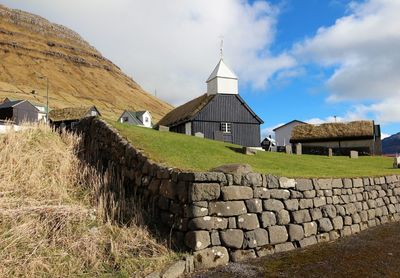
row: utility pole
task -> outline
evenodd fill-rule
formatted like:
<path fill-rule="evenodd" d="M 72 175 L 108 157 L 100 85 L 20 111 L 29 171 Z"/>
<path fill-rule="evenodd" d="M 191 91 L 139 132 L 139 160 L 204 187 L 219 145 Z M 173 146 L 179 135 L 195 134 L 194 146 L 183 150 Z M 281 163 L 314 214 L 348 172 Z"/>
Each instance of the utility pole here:
<path fill-rule="evenodd" d="M 39 76 L 40 79 L 46 79 L 46 122 L 48 125 L 49 121 L 49 81 L 47 76 L 43 75 Z"/>

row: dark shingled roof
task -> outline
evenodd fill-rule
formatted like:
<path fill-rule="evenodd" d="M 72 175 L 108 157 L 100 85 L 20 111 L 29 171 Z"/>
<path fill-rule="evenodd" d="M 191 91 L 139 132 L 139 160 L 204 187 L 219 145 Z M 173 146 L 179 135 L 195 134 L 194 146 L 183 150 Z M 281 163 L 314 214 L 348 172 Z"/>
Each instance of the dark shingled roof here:
<path fill-rule="evenodd" d="M 302 142 L 323 140 L 329 139 L 356 138 L 365 138 L 374 136 L 374 121 L 352 121 L 354 122 L 342 123 L 327 123 L 318 125 L 306 124 L 295 126 L 292 131 L 291 138 L 290 142 Z"/>
<path fill-rule="evenodd" d="M 98 111 L 95 107 L 96 106 L 87 106 L 83 107 L 71 107 L 60 109 L 55 109 L 49 112 L 49 119 L 54 122 L 60 121 L 79 120 L 83 118 L 94 108 Z"/>
<path fill-rule="evenodd" d="M 6 108 L 10 108 L 13 107 L 18 104 L 22 102 L 24 102 L 24 100 L 17 100 L 13 101 L 8 101 L 1 104 L 0 105 L 0 109 Z"/>
<path fill-rule="evenodd" d="M 158 125 L 168 126 L 172 126 L 177 125 L 183 122 L 185 122 L 191 119 L 209 103 L 216 95 L 212 95 L 205 94 L 178 107 L 171 111 L 159 121 Z"/>

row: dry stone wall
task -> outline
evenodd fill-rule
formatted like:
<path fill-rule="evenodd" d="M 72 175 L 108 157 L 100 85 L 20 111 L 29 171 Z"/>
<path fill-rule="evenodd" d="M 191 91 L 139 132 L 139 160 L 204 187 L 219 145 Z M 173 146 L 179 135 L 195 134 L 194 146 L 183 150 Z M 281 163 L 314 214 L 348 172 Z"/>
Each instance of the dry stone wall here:
<path fill-rule="evenodd" d="M 237 261 L 300 248 L 354 234 L 371 227 L 400 219 L 400 176 L 391 176 L 335 179 L 294 179 L 254 173 L 246 166 L 237 166 L 223 167 L 215 170 L 224 172 L 192 173 L 183 172 L 153 163 L 119 136 L 117 132 L 105 123 L 97 119 L 91 118 L 81 121 L 77 130 L 83 133 L 85 149 L 83 153 L 84 160 L 92 164 L 100 163 L 102 169 L 112 168 L 114 179 L 120 185 L 110 188 L 117 191 L 115 195 L 127 201 L 119 214 L 129 213 L 131 203 L 140 202 L 152 209 L 154 215 L 162 224 L 170 229 L 176 244 L 184 246 L 194 252 L 194 262 L 197 268 L 210 267 L 233 261 Z"/>

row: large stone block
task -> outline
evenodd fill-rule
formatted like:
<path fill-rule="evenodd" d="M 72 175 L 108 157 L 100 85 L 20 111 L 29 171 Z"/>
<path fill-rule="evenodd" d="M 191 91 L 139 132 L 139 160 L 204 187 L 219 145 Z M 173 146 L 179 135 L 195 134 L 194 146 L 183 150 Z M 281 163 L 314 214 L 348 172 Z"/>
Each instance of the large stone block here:
<path fill-rule="evenodd" d="M 290 191 L 286 189 L 272 189 L 271 188 L 270 193 L 271 198 L 276 199 L 286 200 L 289 199 L 290 195 Z"/>
<path fill-rule="evenodd" d="M 286 209 L 290 211 L 294 211 L 298 210 L 299 206 L 299 201 L 296 199 L 288 199 L 290 200 L 285 200 L 284 203 Z"/>
<path fill-rule="evenodd" d="M 284 209 L 284 205 L 281 201 L 272 199 L 268 199 L 263 201 L 264 209 L 270 211 L 275 211 L 277 212 L 283 209 Z"/>
<path fill-rule="evenodd" d="M 259 225 L 258 218 L 256 214 L 252 214 L 248 213 L 250 214 L 245 214 L 238 216 L 238 220 L 237 223 L 239 228 L 246 230 L 253 230 L 260 227 Z"/>
<path fill-rule="evenodd" d="M 331 205 L 324 205 L 326 206 L 322 206 L 321 209 L 323 217 L 325 217 L 334 218 L 337 214 L 337 212 L 335 206 Z"/>
<path fill-rule="evenodd" d="M 334 229 L 333 228 L 333 227 L 331 222 L 329 218 L 323 218 L 318 220 L 319 226 L 319 231 L 322 232 L 328 232 Z"/>
<path fill-rule="evenodd" d="M 314 205 L 315 207 L 319 207 L 325 205 L 326 205 L 326 198 L 324 197 L 317 197 L 315 198 L 314 199 Z"/>
<path fill-rule="evenodd" d="M 258 213 L 262 212 L 262 201 L 259 199 L 250 199 L 245 201 L 248 212 L 254 213 Z"/>
<path fill-rule="evenodd" d="M 290 251 L 295 249 L 294 244 L 290 242 L 285 242 L 287 243 L 283 243 L 275 245 L 275 253 L 285 252 Z"/>
<path fill-rule="evenodd" d="M 308 237 L 312 235 L 316 235 L 317 233 L 317 229 L 318 227 L 316 222 L 308 222 L 303 224 L 304 229 L 304 233 L 305 237 Z"/>
<path fill-rule="evenodd" d="M 243 249 L 260 247 L 268 244 L 269 242 L 268 237 L 268 233 L 265 229 L 259 228 L 254 230 L 246 232 L 244 236 L 244 238 Z"/>
<path fill-rule="evenodd" d="M 221 191 L 223 199 L 224 200 L 244 200 L 253 198 L 253 191 L 251 187 L 243 186 L 225 186 L 221 188 Z"/>
<path fill-rule="evenodd" d="M 279 188 L 279 178 L 275 176 L 271 175 L 267 175 L 266 177 L 267 181 L 267 187 L 271 189 L 275 188 Z"/>
<path fill-rule="evenodd" d="M 276 244 L 280 243 L 285 242 L 288 240 L 288 234 L 286 229 L 285 226 L 270 226 L 272 227 L 268 227 L 268 231 L 271 245 L 272 244 Z"/>
<path fill-rule="evenodd" d="M 194 252 L 193 256 L 194 258 L 194 264 L 196 269 L 206 269 L 219 266 L 226 265 L 229 261 L 229 255 L 227 249 L 224 247 L 211 247 L 213 248 L 208 248 L 200 251 Z"/>
<path fill-rule="evenodd" d="M 211 215 L 224 216 L 235 216 L 243 214 L 247 212 L 247 210 L 244 201 L 228 201 L 224 202 L 220 201 L 222 202 L 210 202 L 209 205 L 209 214 Z"/>
<path fill-rule="evenodd" d="M 290 179 L 285 177 L 281 177 L 280 179 L 279 177 L 279 182 L 280 188 L 285 188 L 283 189 L 291 188 L 295 188 L 296 184 L 296 180 L 294 179 Z"/>
<path fill-rule="evenodd" d="M 219 217 L 215 217 L 205 216 L 204 217 L 200 217 L 191 219 L 188 224 L 189 229 L 192 230 L 207 230 L 222 229 L 226 229 L 228 224 L 228 219 Z"/>
<path fill-rule="evenodd" d="M 193 205 L 186 205 L 184 208 L 184 217 L 191 218 L 206 216 L 208 215 L 208 204 L 207 202 L 203 202 L 205 203 L 205 207 L 201 206 Z"/>
<path fill-rule="evenodd" d="M 226 229 L 228 230 L 220 231 L 220 238 L 222 245 L 231 248 L 239 249 L 241 248 L 243 244 L 244 234 L 242 230 L 238 229 Z"/>
<path fill-rule="evenodd" d="M 316 244 L 317 244 L 317 240 L 315 236 L 310 236 L 312 237 L 308 237 L 303 239 L 299 242 L 300 247 L 303 248 Z"/>
<path fill-rule="evenodd" d="M 190 231 L 185 234 L 185 245 L 193 250 L 201 250 L 207 248 L 211 243 L 209 232 L 205 231 Z"/>
<path fill-rule="evenodd" d="M 286 225 L 290 223 L 290 216 L 288 211 L 284 210 L 280 210 L 277 214 L 277 221 L 278 225 Z"/>
<path fill-rule="evenodd" d="M 300 211 L 296 211 L 292 212 L 292 215 L 294 222 L 295 223 L 299 224 L 304 223 L 312 221 L 311 220 L 310 214 L 308 210 L 298 210 Z"/>
<path fill-rule="evenodd" d="M 332 219 L 333 227 L 336 230 L 341 230 L 343 227 L 343 218 L 340 216 L 338 216 Z"/>
<path fill-rule="evenodd" d="M 239 262 L 247 260 L 256 258 L 256 254 L 254 250 L 250 249 L 251 250 L 238 250 L 232 251 L 230 252 L 231 260 L 234 262 Z"/>
<path fill-rule="evenodd" d="M 332 179 L 315 179 L 316 186 L 316 190 L 317 189 L 321 190 L 332 189 Z"/>
<path fill-rule="evenodd" d="M 263 185 L 262 177 L 261 174 L 255 173 L 248 173 L 242 177 L 242 181 L 241 181 L 243 186 L 246 186 L 259 187 Z"/>
<path fill-rule="evenodd" d="M 261 226 L 264 228 L 271 226 L 277 225 L 276 224 L 276 217 L 274 212 L 263 212 L 261 215 Z"/>
<path fill-rule="evenodd" d="M 218 183 L 194 183 L 189 186 L 189 199 L 194 202 L 195 201 L 201 201 L 216 200 L 219 198 L 220 194 L 220 184 Z"/>
<path fill-rule="evenodd" d="M 313 199 L 300 199 L 299 205 L 300 209 L 302 209 L 313 208 L 314 204 L 313 203 Z"/>
<path fill-rule="evenodd" d="M 313 190 L 314 189 L 312 180 L 310 179 L 296 179 L 296 190 L 303 191 Z"/>
<path fill-rule="evenodd" d="M 186 201 L 188 192 L 187 184 L 184 182 L 175 183 L 175 182 L 168 180 L 162 180 L 161 184 L 159 188 L 160 195 L 170 199 L 174 199 L 179 200 Z"/>
<path fill-rule="evenodd" d="M 258 187 L 254 188 L 254 198 L 267 199 L 271 198 L 270 197 L 270 190 L 266 189 L 268 188 L 262 187 Z"/>
<path fill-rule="evenodd" d="M 290 241 L 299 241 L 303 239 L 304 237 L 304 231 L 302 225 L 290 224 L 288 228 L 289 233 L 289 237 Z"/>

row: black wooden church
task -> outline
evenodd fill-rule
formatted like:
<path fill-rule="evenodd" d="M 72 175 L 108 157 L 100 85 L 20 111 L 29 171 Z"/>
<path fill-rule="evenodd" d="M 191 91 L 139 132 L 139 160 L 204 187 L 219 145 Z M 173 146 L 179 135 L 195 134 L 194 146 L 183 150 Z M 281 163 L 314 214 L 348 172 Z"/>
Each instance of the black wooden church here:
<path fill-rule="evenodd" d="M 203 133 L 205 138 L 223 141 L 240 145 L 256 147 L 260 146 L 260 126 L 263 122 L 252 110 L 238 94 L 238 77 L 229 69 L 221 57 L 221 59 L 211 74 L 207 81 L 207 93 L 176 108 L 167 114 L 157 125 L 168 126 L 170 131 L 192 135 L 196 133 Z"/>

